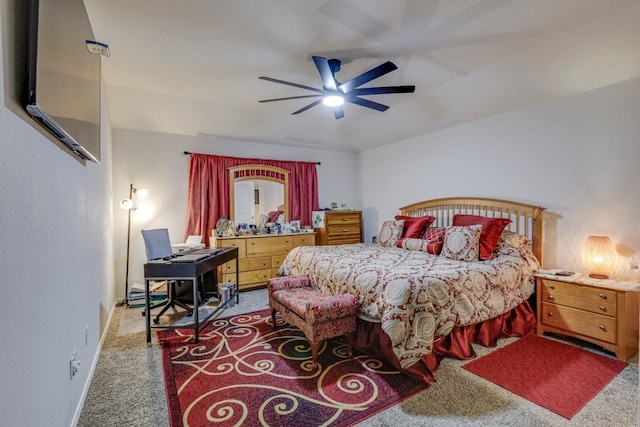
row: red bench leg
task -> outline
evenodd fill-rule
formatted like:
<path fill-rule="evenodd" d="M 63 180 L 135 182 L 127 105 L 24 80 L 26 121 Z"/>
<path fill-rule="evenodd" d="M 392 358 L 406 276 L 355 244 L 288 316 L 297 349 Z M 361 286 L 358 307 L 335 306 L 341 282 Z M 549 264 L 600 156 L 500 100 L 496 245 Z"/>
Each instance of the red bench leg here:
<path fill-rule="evenodd" d="M 348 355 L 349 357 L 353 357 L 353 344 L 355 340 L 356 332 L 354 331 L 352 332 L 347 333 L 347 343 Z"/>
<path fill-rule="evenodd" d="M 275 330 L 277 329 L 276 320 L 276 309 L 272 309 L 271 311 L 271 315 L 273 324 L 273 329 Z"/>
<path fill-rule="evenodd" d="M 318 351 L 322 342 L 316 343 L 314 343 L 310 342 L 310 344 L 312 352 L 312 369 L 317 369 L 317 359 Z"/>

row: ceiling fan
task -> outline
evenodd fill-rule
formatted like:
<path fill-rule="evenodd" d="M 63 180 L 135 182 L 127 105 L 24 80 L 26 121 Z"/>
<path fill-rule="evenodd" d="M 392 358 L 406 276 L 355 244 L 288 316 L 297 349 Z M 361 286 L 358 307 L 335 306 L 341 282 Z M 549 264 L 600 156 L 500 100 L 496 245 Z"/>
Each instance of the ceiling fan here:
<path fill-rule="evenodd" d="M 348 102 L 380 111 L 388 110 L 388 106 L 359 97 L 361 96 L 398 93 L 411 93 L 415 91 L 415 86 L 361 87 L 360 86 L 385 74 L 397 69 L 396 65 L 389 61 L 382 64 L 360 74 L 343 83 L 336 79 L 335 74 L 340 71 L 341 61 L 337 59 L 327 59 L 323 57 L 312 56 L 323 83 L 322 89 L 262 76 L 259 79 L 296 87 L 316 92 L 316 94 L 262 100 L 258 102 L 269 102 L 296 99 L 320 97 L 316 100 L 291 114 L 299 114 L 321 103 L 332 107 L 336 119 L 344 118 L 343 103 Z"/>

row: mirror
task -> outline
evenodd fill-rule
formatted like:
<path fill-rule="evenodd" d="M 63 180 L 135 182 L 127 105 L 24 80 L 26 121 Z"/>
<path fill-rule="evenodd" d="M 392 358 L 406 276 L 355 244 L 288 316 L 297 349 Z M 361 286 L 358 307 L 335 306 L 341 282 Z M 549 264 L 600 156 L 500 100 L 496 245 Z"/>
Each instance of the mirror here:
<path fill-rule="evenodd" d="M 237 224 L 245 223 L 256 225 L 260 224 L 261 215 L 268 217 L 270 213 L 281 212 L 285 221 L 289 221 L 288 196 L 288 178 L 289 172 L 280 168 L 263 165 L 243 165 L 237 167 L 229 168 L 229 187 L 230 219 Z M 277 214 L 272 217 L 265 222 L 272 222 L 276 220 Z"/>

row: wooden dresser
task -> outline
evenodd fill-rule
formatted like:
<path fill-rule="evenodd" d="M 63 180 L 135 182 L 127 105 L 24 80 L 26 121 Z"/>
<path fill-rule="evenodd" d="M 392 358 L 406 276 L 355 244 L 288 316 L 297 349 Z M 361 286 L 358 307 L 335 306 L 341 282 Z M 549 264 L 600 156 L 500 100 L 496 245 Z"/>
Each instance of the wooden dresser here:
<path fill-rule="evenodd" d="M 275 276 L 281 264 L 291 249 L 298 246 L 315 246 L 315 233 L 301 233 L 295 234 L 249 236 L 231 237 L 211 237 L 212 245 L 217 248 L 238 247 L 239 275 L 239 290 L 246 290 L 264 287 L 269 279 Z M 221 282 L 235 282 L 235 262 L 230 262 L 223 265 L 220 270 L 221 276 Z"/>
<path fill-rule="evenodd" d="M 334 245 L 363 242 L 363 234 L 362 211 L 313 211 L 314 223 L 314 230 L 316 233 L 316 245 Z"/>
<path fill-rule="evenodd" d="M 598 345 L 615 353 L 618 359 L 627 360 L 638 352 L 639 316 L 638 305 L 640 284 L 622 281 L 593 279 L 579 274 L 569 277 L 558 277 L 536 274 L 537 312 L 537 334 L 542 335 L 545 331 L 575 337 Z"/>

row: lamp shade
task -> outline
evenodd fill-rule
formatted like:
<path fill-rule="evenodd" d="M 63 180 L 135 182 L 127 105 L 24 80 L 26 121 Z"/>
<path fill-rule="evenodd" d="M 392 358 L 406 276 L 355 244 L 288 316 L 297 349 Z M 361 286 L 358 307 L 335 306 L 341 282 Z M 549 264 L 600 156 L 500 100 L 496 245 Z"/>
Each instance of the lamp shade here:
<path fill-rule="evenodd" d="M 610 238 L 606 236 L 589 236 L 584 245 L 582 253 L 582 261 L 584 266 L 588 272 L 590 277 L 606 279 L 614 269 L 617 253 Z"/>
<path fill-rule="evenodd" d="M 137 197 L 141 200 L 143 200 L 147 198 L 148 196 L 148 190 L 144 189 L 140 188 L 142 189 L 135 189 L 135 193 Z"/>
<path fill-rule="evenodd" d="M 120 208 L 124 210 L 128 210 L 132 209 L 134 204 L 132 200 L 130 199 L 122 199 L 120 203 Z"/>

